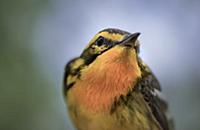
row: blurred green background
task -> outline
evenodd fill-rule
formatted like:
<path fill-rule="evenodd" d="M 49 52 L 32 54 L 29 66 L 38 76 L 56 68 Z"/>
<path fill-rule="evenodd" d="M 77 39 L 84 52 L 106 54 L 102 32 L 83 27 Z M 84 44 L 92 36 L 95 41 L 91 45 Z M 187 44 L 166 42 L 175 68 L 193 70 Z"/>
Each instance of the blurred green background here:
<path fill-rule="evenodd" d="M 95 33 L 104 28 L 111 27 L 120 28 L 132 32 L 140 31 L 142 34 L 140 38 L 141 44 L 141 56 L 150 66 L 160 81 L 163 88 L 163 92 L 170 103 L 170 108 L 175 120 L 177 130 L 200 130 L 200 94 L 200 68 L 199 70 L 200 63 L 199 59 L 200 53 L 199 33 L 200 29 L 200 2 L 197 0 L 189 0 L 147 1 L 143 0 L 139 1 L 129 0 L 121 1 L 107 0 L 99 1 L 95 0 L 91 1 L 87 0 L 83 1 L 63 0 L 18 0 L 14 1 L 8 0 L 1 0 L 0 3 L 0 130 L 74 130 L 67 115 L 62 93 L 62 82 L 64 67 L 68 60 L 80 54 L 82 50 Z"/>

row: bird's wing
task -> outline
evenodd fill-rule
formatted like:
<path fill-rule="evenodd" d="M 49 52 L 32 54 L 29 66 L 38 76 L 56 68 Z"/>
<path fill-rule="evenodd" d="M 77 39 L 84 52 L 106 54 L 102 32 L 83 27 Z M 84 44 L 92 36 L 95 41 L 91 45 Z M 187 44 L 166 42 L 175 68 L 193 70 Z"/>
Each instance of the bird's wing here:
<path fill-rule="evenodd" d="M 142 73 L 142 77 L 138 82 L 136 87 L 142 94 L 144 98 L 144 99 L 149 106 L 154 116 L 159 123 L 163 130 L 173 130 L 173 122 L 171 118 L 169 117 L 168 110 L 168 105 L 166 101 L 164 99 L 162 94 L 161 93 L 161 89 L 160 85 L 158 81 L 147 65 L 143 64 L 145 63 L 140 62 L 140 65 L 139 63 Z"/>

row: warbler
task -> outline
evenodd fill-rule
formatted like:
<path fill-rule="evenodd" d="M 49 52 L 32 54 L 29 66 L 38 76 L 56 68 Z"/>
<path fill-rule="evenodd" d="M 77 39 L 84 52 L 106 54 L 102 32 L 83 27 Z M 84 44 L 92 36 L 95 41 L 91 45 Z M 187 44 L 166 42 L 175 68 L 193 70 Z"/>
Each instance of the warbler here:
<path fill-rule="evenodd" d="M 168 116 L 168 105 L 161 95 L 161 88 L 159 82 L 150 69 L 141 59 L 139 55 L 140 44 L 138 40 L 140 33 L 130 33 L 119 29 L 109 28 L 98 32 L 79 56 L 71 60 L 66 66 L 64 76 L 64 96 L 68 109 L 70 117 L 77 130 L 173 130 L 173 122 L 170 116 Z"/>

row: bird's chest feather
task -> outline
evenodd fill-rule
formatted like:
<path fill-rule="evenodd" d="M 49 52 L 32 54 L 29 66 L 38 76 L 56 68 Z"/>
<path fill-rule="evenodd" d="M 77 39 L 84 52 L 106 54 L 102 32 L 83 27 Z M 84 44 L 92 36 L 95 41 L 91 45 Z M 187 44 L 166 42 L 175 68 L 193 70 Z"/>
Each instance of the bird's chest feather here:
<path fill-rule="evenodd" d="M 135 51 L 126 51 L 122 49 L 120 49 L 114 48 L 114 49 L 101 55 L 92 63 L 86 68 L 81 71 L 81 76 L 80 80 L 78 80 L 72 88 L 68 95 L 70 95 L 71 96 L 67 96 L 72 99 L 78 106 L 83 108 L 84 109 L 90 110 L 94 112 L 107 111 L 110 109 L 115 100 L 119 100 L 117 99 L 122 95 L 126 95 L 133 87 L 137 80 L 141 75 L 140 69 L 139 69 L 135 55 Z"/>
<path fill-rule="evenodd" d="M 134 89 L 134 85 L 136 84 L 137 80 L 141 76 L 141 72 L 138 66 L 136 58 L 134 52 L 130 52 L 117 49 L 119 50 L 113 50 L 101 55 L 92 63 L 86 68 L 81 71 L 81 77 L 67 93 L 67 99 L 69 111 L 71 117 L 78 130 L 134 130 L 132 129 L 141 130 L 145 129 L 148 130 L 152 129 L 147 124 L 152 123 L 153 119 L 149 120 L 146 118 L 152 115 L 145 115 L 149 113 L 149 109 L 145 104 L 143 98 L 139 97 L 134 99 L 142 100 L 138 102 L 134 101 L 130 103 L 132 108 L 123 105 L 117 107 L 115 112 L 111 115 L 110 111 L 115 101 L 119 100 L 120 96 L 125 96 L 130 90 Z M 155 128 L 154 130 L 159 130 Z"/>
<path fill-rule="evenodd" d="M 133 95 L 132 100 L 129 100 L 129 101 L 126 105 L 122 103 L 123 104 L 118 105 L 114 112 L 113 113 L 107 112 L 91 112 L 90 110 L 84 109 L 80 107 L 74 106 L 69 106 L 70 115 L 75 126 L 76 126 L 77 130 L 161 130 L 160 126 L 151 113 L 151 112 L 144 100 L 141 94 L 136 92 L 137 93 L 133 93 Z"/>

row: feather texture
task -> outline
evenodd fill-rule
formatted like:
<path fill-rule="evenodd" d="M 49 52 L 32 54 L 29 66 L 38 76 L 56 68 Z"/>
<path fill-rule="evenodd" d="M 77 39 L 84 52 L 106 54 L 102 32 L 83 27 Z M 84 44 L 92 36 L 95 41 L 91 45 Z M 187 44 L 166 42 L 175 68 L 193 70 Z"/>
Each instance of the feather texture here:
<path fill-rule="evenodd" d="M 132 43 L 132 47 L 117 45 L 118 42 L 127 37 L 131 33 L 116 29 L 106 29 L 99 32 L 91 41 L 87 47 L 80 56 L 72 60 L 66 65 L 64 79 L 64 93 L 70 116 L 73 122 L 78 130 L 174 130 L 173 122 L 168 113 L 168 106 L 161 93 L 161 88 L 159 83 L 153 73 L 145 63 L 138 57 L 139 49 L 139 42 Z M 105 37 L 104 41 L 107 41 L 103 46 L 99 47 L 95 43 L 98 37 Z"/>

